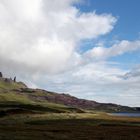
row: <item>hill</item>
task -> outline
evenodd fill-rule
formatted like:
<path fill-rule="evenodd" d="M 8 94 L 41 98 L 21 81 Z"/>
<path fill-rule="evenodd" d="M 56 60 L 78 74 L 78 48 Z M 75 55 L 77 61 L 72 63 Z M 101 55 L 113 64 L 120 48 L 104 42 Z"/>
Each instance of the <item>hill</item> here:
<path fill-rule="evenodd" d="M 29 88 L 22 82 L 16 82 L 16 79 L 12 80 L 11 78 L 3 78 L 1 75 L 0 80 L 0 115 L 12 114 L 16 113 L 40 113 L 47 112 L 64 113 L 68 112 L 66 113 L 74 112 L 81 113 L 89 111 L 118 112 L 137 112 L 139 108 L 132 108 L 130 107 L 113 104 L 97 103 L 99 102 L 82 99 L 77 98 L 68 94 L 60 94 L 40 89 L 33 89 Z"/>
<path fill-rule="evenodd" d="M 75 97 L 68 94 L 60 94 L 40 89 L 33 89 L 29 88 L 22 82 L 16 82 L 16 78 L 13 79 L 0 77 L 0 140 L 25 140 L 23 139 L 32 140 L 42 140 L 46 139 L 49 140 L 59 140 L 57 139 L 66 140 L 80 140 L 84 139 L 91 140 L 91 139 L 95 140 L 104 139 L 106 140 L 111 139 L 113 140 L 117 138 L 118 140 L 127 139 L 132 139 L 139 140 L 140 136 L 139 134 L 140 128 L 140 117 L 124 117 L 114 116 L 105 112 L 137 112 L 138 108 L 132 108 L 124 106 L 113 104 L 109 104 L 99 103 L 95 101 L 91 101 L 83 99 L 79 99 Z"/>

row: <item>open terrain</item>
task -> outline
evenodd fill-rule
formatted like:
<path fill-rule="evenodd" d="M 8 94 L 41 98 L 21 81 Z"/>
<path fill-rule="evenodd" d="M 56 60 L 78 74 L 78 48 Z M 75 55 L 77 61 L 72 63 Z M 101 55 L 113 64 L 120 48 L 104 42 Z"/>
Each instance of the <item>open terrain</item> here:
<path fill-rule="evenodd" d="M 0 140 L 33 140 L 37 139 L 42 140 L 46 139 L 49 140 L 95 140 L 140 140 L 140 118 L 138 117 L 130 118 L 132 117 L 117 117 L 109 115 L 108 112 L 138 112 L 139 110 L 138 108 L 134 108 L 113 104 L 105 104 L 87 100 L 77 98 L 67 94 L 60 94 L 39 89 L 31 89 L 27 87 L 24 83 L 20 82 L 16 82 L 12 80 L 4 78 L 0 78 Z"/>
<path fill-rule="evenodd" d="M 73 114 L 67 113 L 47 113 L 45 114 L 33 114 L 11 115 L 0 119 L 0 139 L 3 140 L 20 140 L 18 139 L 27 140 L 32 140 L 36 139 L 43 140 L 45 139 L 50 140 L 95 140 L 129 140 L 139 140 L 140 138 L 140 118 L 118 117 L 114 117 L 106 115 L 108 114 L 94 113 L 91 114 L 87 113 L 83 114 L 71 113 Z"/>

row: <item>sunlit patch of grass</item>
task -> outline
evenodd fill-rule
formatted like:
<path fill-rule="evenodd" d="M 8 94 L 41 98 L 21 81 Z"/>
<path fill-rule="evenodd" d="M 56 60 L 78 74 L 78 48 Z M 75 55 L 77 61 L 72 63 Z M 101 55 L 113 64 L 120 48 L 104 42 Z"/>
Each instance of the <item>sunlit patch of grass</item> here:
<path fill-rule="evenodd" d="M 9 92 L 8 93 L 4 93 L 2 94 L 1 92 L 0 97 L 0 101 L 4 103 L 4 102 L 8 103 L 6 102 L 14 102 L 15 101 L 16 102 L 28 104 L 31 103 L 29 104 L 34 103 L 28 98 L 27 97 L 27 96 L 21 94 Z"/>
<path fill-rule="evenodd" d="M 8 83 L 10 82 L 5 82 L 4 80 L 0 80 L 0 91 L 4 89 L 5 90 L 10 90 L 14 89 L 25 88 L 25 85 L 20 82 L 12 82 Z"/>

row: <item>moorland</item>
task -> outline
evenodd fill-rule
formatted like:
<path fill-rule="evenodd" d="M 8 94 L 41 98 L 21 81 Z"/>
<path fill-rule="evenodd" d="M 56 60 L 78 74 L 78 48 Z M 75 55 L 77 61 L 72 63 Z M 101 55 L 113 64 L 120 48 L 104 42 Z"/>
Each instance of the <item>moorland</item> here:
<path fill-rule="evenodd" d="M 109 113 L 116 112 L 139 112 L 139 108 L 118 105 L 110 103 L 100 103 L 93 101 L 83 99 L 79 99 L 75 97 L 68 94 L 60 94 L 40 89 L 33 89 L 29 88 L 22 82 L 16 82 L 15 79 L 0 77 L 0 139 L 3 140 L 46 140 L 44 139 L 51 140 L 99 140 L 140 140 L 140 117 L 124 117 L 114 116 Z"/>

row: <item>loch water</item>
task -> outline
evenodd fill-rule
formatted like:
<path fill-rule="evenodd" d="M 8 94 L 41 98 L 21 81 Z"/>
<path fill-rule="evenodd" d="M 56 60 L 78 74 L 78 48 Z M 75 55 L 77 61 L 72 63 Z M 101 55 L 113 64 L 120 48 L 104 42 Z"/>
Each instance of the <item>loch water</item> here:
<path fill-rule="evenodd" d="M 132 117 L 140 117 L 140 113 L 110 113 L 110 115 L 117 116 Z"/>

